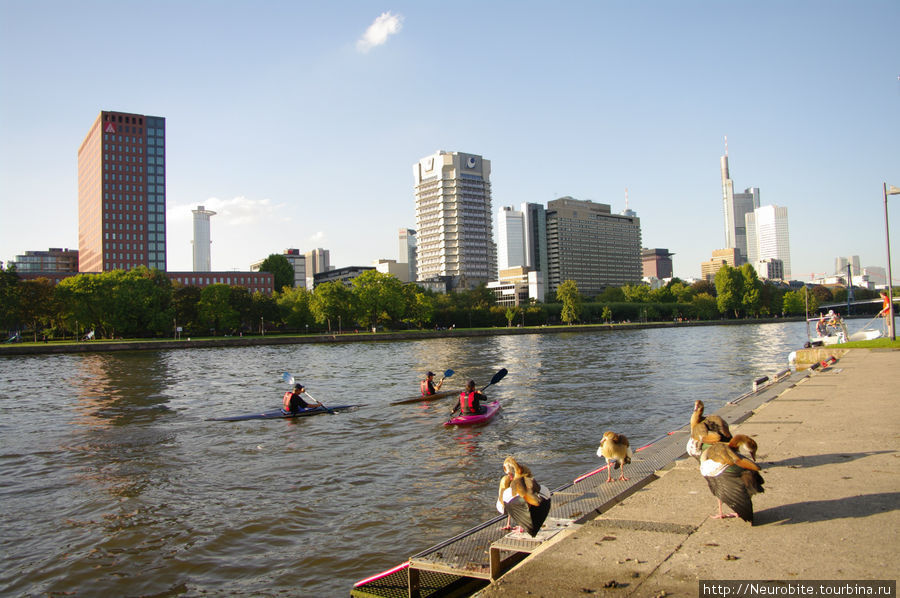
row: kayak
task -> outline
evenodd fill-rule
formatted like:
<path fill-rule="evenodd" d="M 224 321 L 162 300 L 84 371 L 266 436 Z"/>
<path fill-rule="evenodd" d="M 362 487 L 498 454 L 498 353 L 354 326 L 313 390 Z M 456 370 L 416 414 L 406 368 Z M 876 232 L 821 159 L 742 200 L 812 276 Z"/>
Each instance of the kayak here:
<path fill-rule="evenodd" d="M 450 390 L 448 391 L 440 391 L 431 395 L 421 396 L 421 395 L 391 402 L 390 405 L 398 405 L 439 399 L 454 395 L 459 396 L 461 391 L 457 390 Z"/>
<path fill-rule="evenodd" d="M 296 413 L 292 414 L 281 409 L 267 412 L 223 417 L 217 418 L 208 418 L 207 421 L 237 421 L 259 419 L 283 419 L 315 415 L 325 413 L 331 413 L 341 411 L 347 411 L 358 407 L 361 405 L 340 405 L 331 407 L 322 407 L 318 406 L 309 408 L 302 409 Z"/>
<path fill-rule="evenodd" d="M 486 413 L 475 415 L 462 415 L 454 417 L 444 423 L 445 426 L 460 425 L 471 425 L 488 422 L 500 411 L 500 405 L 499 401 L 495 401 L 486 405 L 487 409 Z"/>

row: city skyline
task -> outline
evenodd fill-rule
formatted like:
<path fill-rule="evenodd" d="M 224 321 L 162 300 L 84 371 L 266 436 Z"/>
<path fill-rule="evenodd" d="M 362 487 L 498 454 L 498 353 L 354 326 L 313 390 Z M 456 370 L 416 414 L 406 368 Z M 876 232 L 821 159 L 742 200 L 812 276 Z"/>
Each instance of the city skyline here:
<path fill-rule="evenodd" d="M 739 188 L 759 187 L 766 203 L 790 208 L 793 279 L 831 270 L 836 256 L 859 255 L 862 266 L 886 266 L 881 183 L 899 185 L 900 67 L 895 29 L 900 5 L 891 1 L 727 4 L 646 2 L 638 6 L 575 1 L 553 8 L 506 3 L 441 6 L 402 2 L 387 6 L 363 2 L 341 7 L 299 2 L 209 4 L 196 2 L 127 6 L 102 0 L 85 6 L 62 2 L 0 3 L 0 220 L 0 262 L 50 247 L 78 248 L 77 151 L 87 124 L 102 110 L 158 115 L 166 119 L 166 266 L 182 272 L 192 268 L 192 212 L 199 204 L 217 213 L 211 248 L 212 270 L 246 270 L 250 263 L 288 248 L 328 248 L 336 267 L 396 257 L 398 228 L 415 228 L 415 199 L 408 165 L 438 149 L 490 157 L 493 206 L 543 204 L 566 195 L 608 204 L 616 214 L 624 209 L 625 187 L 641 223 L 643 245 L 672 251 L 676 277 L 696 277 L 714 249 L 724 248 L 721 186 L 716 170 L 727 134 L 731 174 Z M 464 74 L 465 85 L 445 84 L 454 67 Z M 899 199 L 890 199 L 890 219 L 900 223 Z M 736 43 L 740 31 L 760 42 Z M 103 22 L 102 35 L 84 35 Z"/>

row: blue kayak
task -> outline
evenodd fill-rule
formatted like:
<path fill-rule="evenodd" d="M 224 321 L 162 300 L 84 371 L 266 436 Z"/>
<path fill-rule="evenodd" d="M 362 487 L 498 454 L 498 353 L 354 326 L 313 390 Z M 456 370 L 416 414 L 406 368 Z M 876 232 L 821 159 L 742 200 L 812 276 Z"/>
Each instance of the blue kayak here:
<path fill-rule="evenodd" d="M 316 415 L 324 413 L 332 413 L 340 411 L 348 411 L 359 407 L 361 405 L 341 405 L 330 407 L 323 407 L 319 406 L 302 409 L 296 413 L 285 412 L 281 409 L 260 413 L 230 416 L 215 418 L 208 418 L 207 421 L 236 421 L 262 419 L 283 419 Z"/>

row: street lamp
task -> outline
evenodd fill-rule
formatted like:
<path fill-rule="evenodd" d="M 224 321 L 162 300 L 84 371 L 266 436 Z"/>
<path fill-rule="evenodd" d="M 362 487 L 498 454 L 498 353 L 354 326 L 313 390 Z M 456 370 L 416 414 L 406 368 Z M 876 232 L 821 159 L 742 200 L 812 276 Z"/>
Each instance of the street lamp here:
<path fill-rule="evenodd" d="M 895 195 L 900 194 L 900 189 L 892 185 L 889 187 L 887 183 L 883 183 L 884 212 L 885 216 L 887 259 L 887 281 L 889 304 L 888 315 L 888 333 L 891 341 L 896 340 L 894 321 L 894 310 L 893 305 L 891 259 L 890 242 L 888 218 L 888 195 Z"/>

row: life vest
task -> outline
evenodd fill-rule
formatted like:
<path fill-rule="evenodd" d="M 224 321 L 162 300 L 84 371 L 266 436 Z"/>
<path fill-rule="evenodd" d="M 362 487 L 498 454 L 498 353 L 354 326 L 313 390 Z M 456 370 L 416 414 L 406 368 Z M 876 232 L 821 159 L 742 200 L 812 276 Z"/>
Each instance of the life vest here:
<path fill-rule="evenodd" d="M 290 411 L 290 400 L 293 395 L 293 391 L 285 391 L 283 398 L 283 409 L 288 412 Z"/>
<path fill-rule="evenodd" d="M 429 396 L 434 394 L 433 388 L 430 388 L 431 384 L 430 384 L 428 379 L 424 379 L 420 384 L 421 396 Z"/>
<path fill-rule="evenodd" d="M 462 415 L 476 414 L 475 405 L 476 390 L 468 393 L 464 391 L 460 393 L 460 403 Z"/>

